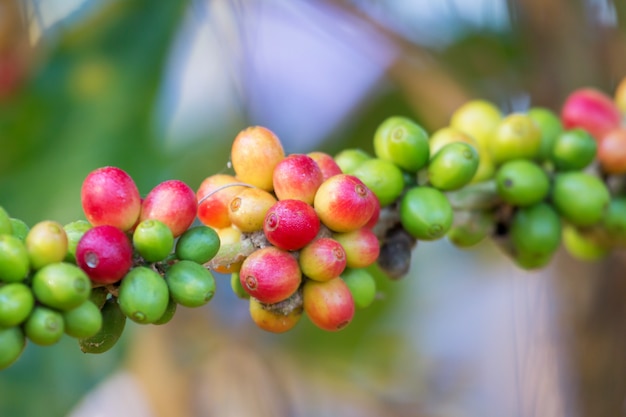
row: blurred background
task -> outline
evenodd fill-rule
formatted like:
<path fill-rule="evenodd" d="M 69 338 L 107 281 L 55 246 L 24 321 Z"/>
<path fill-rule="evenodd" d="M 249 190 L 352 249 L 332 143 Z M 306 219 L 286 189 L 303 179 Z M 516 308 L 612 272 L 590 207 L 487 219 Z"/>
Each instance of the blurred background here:
<path fill-rule="evenodd" d="M 333 154 L 350 146 L 372 151 L 373 130 L 386 116 L 409 115 L 431 132 L 446 125 L 454 109 L 471 98 L 490 99 L 505 112 L 522 111 L 535 104 L 558 110 L 569 91 L 589 85 L 611 93 L 626 71 L 626 2 L 615 0 L 357 0 L 288 2 L 275 0 L 0 0 L 0 206 L 30 225 L 48 218 L 64 223 L 83 218 L 79 190 L 84 177 L 98 166 L 117 165 L 132 175 L 143 195 L 161 181 L 177 177 L 196 189 L 206 176 L 228 171 L 229 147 L 237 132 L 253 123 L 269 127 L 281 138 L 288 153 L 320 150 Z M 84 355 L 69 336 L 53 347 L 28 346 L 18 362 L 0 374 L 0 416 L 380 416 L 451 417 L 480 416 L 626 416 L 626 284 L 624 255 L 616 253 L 597 263 L 582 263 L 561 252 L 547 269 L 537 272 L 521 272 L 488 241 L 465 252 L 444 241 L 417 245 L 409 275 L 397 283 L 377 275 L 380 297 L 371 308 L 359 311 L 349 328 L 329 335 L 304 320 L 290 333 L 276 336 L 257 329 L 248 316 L 247 303 L 232 295 L 228 277 L 219 276 L 217 297 L 204 309 L 179 309 L 174 320 L 163 326 L 128 325 L 120 344 L 103 355 Z"/>

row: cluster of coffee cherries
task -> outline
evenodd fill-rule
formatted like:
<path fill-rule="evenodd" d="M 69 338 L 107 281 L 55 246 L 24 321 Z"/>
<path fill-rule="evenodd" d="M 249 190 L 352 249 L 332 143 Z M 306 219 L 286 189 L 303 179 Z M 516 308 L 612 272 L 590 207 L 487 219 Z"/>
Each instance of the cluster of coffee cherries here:
<path fill-rule="evenodd" d="M 17 360 L 28 341 L 44 347 L 58 342 L 64 334 L 77 338 L 82 351 L 88 353 L 102 353 L 114 346 L 123 332 L 127 319 L 142 324 L 164 324 L 172 318 L 178 305 L 196 307 L 206 304 L 215 294 L 215 281 L 211 271 L 203 266 L 219 251 L 220 242 L 215 230 L 204 226 L 192 226 L 196 216 L 196 193 L 186 184 L 177 180 L 164 181 L 156 186 L 142 199 L 132 178 L 124 171 L 115 167 L 104 167 L 92 171 L 84 180 L 81 192 L 82 206 L 87 220 L 80 220 L 63 225 L 51 220 L 42 221 L 30 228 L 23 222 L 0 211 L 0 370 Z"/>

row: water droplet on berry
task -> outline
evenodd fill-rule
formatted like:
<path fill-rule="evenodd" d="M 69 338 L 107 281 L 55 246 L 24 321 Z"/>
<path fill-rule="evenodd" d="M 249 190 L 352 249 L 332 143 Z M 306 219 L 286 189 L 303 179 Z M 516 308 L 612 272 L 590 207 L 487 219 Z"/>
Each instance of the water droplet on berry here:
<path fill-rule="evenodd" d="M 87 252 L 85 255 L 85 262 L 88 267 L 93 268 L 97 267 L 97 266 L 99 262 L 99 258 L 97 254 L 93 252 Z"/>

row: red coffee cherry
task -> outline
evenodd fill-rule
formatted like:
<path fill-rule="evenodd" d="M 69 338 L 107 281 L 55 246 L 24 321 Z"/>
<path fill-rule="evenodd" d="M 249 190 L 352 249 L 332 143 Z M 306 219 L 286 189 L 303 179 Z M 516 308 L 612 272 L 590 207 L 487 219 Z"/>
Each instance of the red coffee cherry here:
<path fill-rule="evenodd" d="M 362 268 L 370 265 L 377 261 L 380 251 L 380 245 L 377 236 L 369 229 L 364 227 L 355 231 L 334 234 L 333 238 L 341 244 L 345 251 L 346 255 L 346 265 L 351 268 Z"/>
<path fill-rule="evenodd" d="M 304 311 L 312 322 L 318 327 L 324 330 L 331 331 L 337 331 L 346 327 L 351 321 L 355 312 L 355 303 L 349 288 L 341 278 L 335 278 L 328 281 L 322 282 L 311 280 L 306 281 L 303 287 L 303 303 Z"/>
<path fill-rule="evenodd" d="M 320 228 L 320 221 L 314 209 L 306 203 L 300 200 L 293 200 L 280 200 L 273 205 L 266 214 L 263 229 L 268 240 L 274 245 L 285 250 L 297 250 L 302 248 L 314 239 Z"/>
<path fill-rule="evenodd" d="M 325 180 L 332 176 L 343 173 L 341 169 L 335 160 L 332 156 L 323 152 L 315 151 L 307 154 L 310 157 L 316 162 L 320 169 L 323 175 L 323 179 Z"/>
<path fill-rule="evenodd" d="M 141 207 L 140 221 L 148 219 L 154 219 L 159 220 L 167 225 L 170 229 L 174 237 L 180 236 L 195 220 L 197 208 L 197 202 L 195 192 L 185 183 L 179 180 L 167 180 L 159 184 L 150 191 L 143 201 Z"/>
<path fill-rule="evenodd" d="M 307 277 L 317 281 L 326 281 L 340 276 L 346 266 L 346 253 L 342 245 L 336 240 L 331 238 L 321 237 L 314 240 L 301 250 L 298 261 L 303 274 Z"/>
<path fill-rule="evenodd" d="M 273 184 L 274 192 L 279 200 L 292 199 L 300 200 L 312 205 L 317 190 L 324 180 L 322 172 L 320 168 L 312 158 L 303 154 L 292 154 L 281 160 L 276 166 L 273 173 Z"/>
<path fill-rule="evenodd" d="M 132 260 L 133 250 L 131 242 L 129 238 L 124 232 L 119 229 L 109 225 L 103 225 L 94 227 L 86 232 L 77 244 L 76 253 L 76 261 L 78 266 L 85 271 L 92 281 L 97 284 L 109 284 L 114 283 L 122 279 L 132 266 Z"/>

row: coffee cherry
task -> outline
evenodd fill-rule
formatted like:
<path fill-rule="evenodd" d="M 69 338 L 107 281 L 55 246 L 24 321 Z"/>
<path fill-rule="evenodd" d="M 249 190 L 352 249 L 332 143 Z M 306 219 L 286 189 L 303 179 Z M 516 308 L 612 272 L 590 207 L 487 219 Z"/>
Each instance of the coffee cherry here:
<path fill-rule="evenodd" d="M 110 225 L 126 231 L 134 226 L 139 216 L 141 205 L 140 195 L 137 186 L 131 177 L 124 170 L 114 167 L 102 167 L 89 173 L 83 182 L 81 190 L 81 199 L 83 210 L 88 221 L 93 225 Z"/>
<path fill-rule="evenodd" d="M 231 225 L 231 221 L 229 217 L 229 206 L 232 200 L 235 196 L 247 187 L 238 184 L 239 180 L 233 176 L 224 174 L 216 174 L 210 176 L 203 180 L 196 193 L 198 203 L 197 212 L 197 217 L 204 225 L 216 228 L 223 228 Z"/>
<path fill-rule="evenodd" d="M 177 241 L 175 251 L 177 258 L 181 260 L 189 260 L 200 264 L 204 264 L 213 258 L 219 250 L 220 246 L 220 239 L 218 233 L 212 228 L 204 226 L 198 226 L 189 229 L 181 235 Z"/>
<path fill-rule="evenodd" d="M 166 324 L 172 320 L 175 315 L 177 308 L 178 304 L 170 297 L 168 304 L 165 311 L 161 317 L 156 321 L 151 324 L 157 325 L 161 325 Z"/>
<path fill-rule="evenodd" d="M 217 231 L 220 242 L 220 246 L 227 246 L 241 241 L 242 235 L 241 231 L 233 227 L 225 227 L 227 228 L 218 229 Z M 213 266 L 213 270 L 218 273 L 227 274 L 239 271 L 242 263 L 243 259 L 235 261 L 229 264 L 221 264 Z"/>
<path fill-rule="evenodd" d="M 517 206 L 526 206 L 531 205 L 543 200 L 548 195 L 550 184 L 548 177 L 544 170 L 535 163 L 525 159 L 519 159 L 506 162 L 500 167 L 496 173 L 495 179 L 498 193 L 503 200 L 508 203 Z"/>
<path fill-rule="evenodd" d="M 337 331 L 346 327 L 352 321 L 355 311 L 355 305 L 354 300 L 348 286 L 340 277 L 323 282 L 309 280 L 305 281 L 303 288 L 303 304 L 304 310 L 311 322 L 321 329 L 329 331 Z"/>
<path fill-rule="evenodd" d="M 557 135 L 554 141 L 550 157 L 556 169 L 561 171 L 572 170 L 581 170 L 587 167 L 595 158 L 598 147 L 596 140 L 586 131 L 580 128 L 574 128 Z"/>
<path fill-rule="evenodd" d="M 317 163 L 309 156 L 302 154 L 292 154 L 281 160 L 275 167 L 273 174 L 273 190 L 279 200 L 292 199 L 301 200 L 308 204 L 313 204 L 314 197 L 317 190 L 324 180 L 323 174 Z"/>
<path fill-rule="evenodd" d="M 516 254 L 521 255 L 521 259 L 527 259 L 528 261 L 532 258 L 542 261 L 536 266 L 544 266 L 543 260 L 547 261 L 552 254 L 558 249 L 561 241 L 561 221 L 557 213 L 551 206 L 546 203 L 539 203 L 534 205 L 518 209 L 515 213 L 512 220 L 510 230 L 510 236 L 513 247 Z"/>
<path fill-rule="evenodd" d="M 0 281 L 9 282 L 16 282 L 24 280 L 30 269 L 30 261 L 25 244 L 16 237 L 8 234 L 0 234 Z"/>
<path fill-rule="evenodd" d="M 0 327 L 0 370 L 5 369 L 14 364 L 21 355 L 26 345 L 26 339 L 22 330 L 20 327 Z"/>
<path fill-rule="evenodd" d="M 271 193 L 259 188 L 246 188 L 237 194 L 231 201 L 228 207 L 228 212 L 229 218 L 232 224 L 244 233 L 248 233 L 262 230 L 266 214 L 270 207 L 275 204 L 277 200 Z"/>
<path fill-rule="evenodd" d="M 79 241 L 76 250 L 76 261 L 78 266 L 85 271 L 94 284 L 111 284 L 116 282 L 123 278 L 132 265 L 133 248 L 127 235 L 119 229 L 109 225 L 101 225 L 88 230 Z"/>
<path fill-rule="evenodd" d="M 567 172 L 555 175 L 552 193 L 552 201 L 555 207 L 561 216 L 574 225 L 579 226 L 591 226 L 601 221 L 610 203 L 610 194 L 605 184 L 597 177 L 587 173 L 581 172 Z"/>
<path fill-rule="evenodd" d="M 352 268 L 363 268 L 373 264 L 378 258 L 380 251 L 380 245 L 377 237 L 370 229 L 362 228 L 351 232 L 337 233 L 333 234 L 333 238 L 344 248 L 346 256 L 346 266 Z"/>
<path fill-rule="evenodd" d="M 258 126 L 254 126 L 243 130 L 236 136 L 233 142 L 231 150 L 231 162 L 237 178 L 239 180 L 267 191 L 272 191 L 273 187 L 273 172 L 275 167 L 285 156 L 284 150 L 278 138 L 273 132 L 266 128 Z"/>
<path fill-rule="evenodd" d="M 269 209 L 266 215 L 263 228 L 265 234 L 268 240 L 274 245 L 285 250 L 297 250 L 302 248 L 314 239 L 320 228 L 320 221 L 313 207 L 306 203 L 300 200 L 291 200 L 280 200 Z"/>
<path fill-rule="evenodd" d="M 135 322 L 142 324 L 152 323 L 158 320 L 164 313 L 167 307 L 170 298 L 168 286 L 163 278 L 157 273 L 151 269 L 146 267 L 135 267 L 124 277 L 119 288 L 119 293 L 118 300 L 120 308 L 127 317 Z"/>
<path fill-rule="evenodd" d="M 619 126 L 621 122 L 621 115 L 617 107 L 611 98 L 604 93 L 596 89 L 590 88 L 581 88 L 570 93 L 563 105 L 561 111 L 561 119 L 565 129 L 581 128 L 587 131 L 597 140 L 601 140 L 607 132 Z"/>
<path fill-rule="evenodd" d="M 449 191 L 458 189 L 469 183 L 475 175 L 479 166 L 479 156 L 475 148 L 466 143 L 459 142 L 446 145 L 433 155 L 428 166 L 428 178 L 430 185 L 444 191 Z"/>
<path fill-rule="evenodd" d="M 375 132 L 373 142 L 375 154 L 379 158 L 388 161 L 409 172 L 414 173 L 427 165 L 430 155 L 428 134 L 422 127 L 410 119 L 402 116 L 393 116 L 384 120 L 378 127 Z"/>
<path fill-rule="evenodd" d="M 152 189 L 144 199 L 141 205 L 140 221 L 148 219 L 156 219 L 166 224 L 170 229 L 174 237 L 180 236 L 184 231 L 188 229 L 195 219 L 197 208 L 197 201 L 194 191 L 186 184 L 179 180 L 168 180 L 162 182 Z"/>
<path fill-rule="evenodd" d="M 536 124 L 527 114 L 521 113 L 512 113 L 503 118 L 494 131 L 489 140 L 487 146 L 494 163 L 497 165 L 510 160 L 522 158 L 534 159 L 538 158 L 541 145 L 542 134 Z"/>
<path fill-rule="evenodd" d="M 411 235 L 417 239 L 424 240 L 435 240 L 445 236 L 452 224 L 453 216 L 453 211 L 451 206 L 444 194 L 440 191 L 432 187 L 418 186 L 408 190 L 402 198 L 400 205 L 400 219 L 403 226 Z"/>
<path fill-rule="evenodd" d="M 5 327 L 11 327 L 21 324 L 30 314 L 35 304 L 35 300 L 31 290 L 26 284 L 15 282 L 4 285 L 0 287 L 0 328 Z"/>
<path fill-rule="evenodd" d="M 323 176 L 323 181 L 334 175 L 341 174 L 342 170 L 332 156 L 324 152 L 314 151 L 307 154 L 310 157 L 316 162 L 319 167 L 321 171 Z"/>
<path fill-rule="evenodd" d="M 341 151 L 335 155 L 334 159 L 337 164 L 341 169 L 342 173 L 347 174 L 351 174 L 354 169 L 363 162 L 372 158 L 372 155 L 361 149 L 354 148 L 352 149 L 346 149 Z"/>
<path fill-rule="evenodd" d="M 254 323 L 261 329 L 274 333 L 283 333 L 293 328 L 299 322 L 303 312 L 303 308 L 298 308 L 293 310 L 287 314 L 279 311 L 274 311 L 269 308 L 251 296 L 249 302 L 249 313 Z"/>
<path fill-rule="evenodd" d="M 626 76 L 621 79 L 615 90 L 614 97 L 614 101 L 618 109 L 624 114 L 626 114 Z"/>
<path fill-rule="evenodd" d="M 91 301 L 87 300 L 78 306 L 72 309 L 63 312 L 64 326 L 64 330 L 67 335 L 76 338 L 87 338 L 96 335 L 102 327 L 103 321 L 102 314 L 99 307 Z"/>
<path fill-rule="evenodd" d="M 13 231 L 12 226 L 10 219 L 10 217 L 4 208 L 0 206 L 0 235 L 11 235 Z"/>
<path fill-rule="evenodd" d="M 478 153 L 479 147 L 478 143 L 471 135 L 451 126 L 446 126 L 437 130 L 430 136 L 429 141 L 430 152 L 431 158 L 440 150 L 445 146 L 451 143 L 465 143 L 473 147 Z"/>
<path fill-rule="evenodd" d="M 468 248 L 476 245 L 492 234 L 495 224 L 494 216 L 492 212 L 488 211 L 473 211 L 469 212 L 455 212 L 455 217 L 467 216 L 467 222 L 460 223 L 452 226 L 446 236 L 451 243 L 457 247 L 462 248 Z"/>
<path fill-rule="evenodd" d="M 78 243 L 86 231 L 93 227 L 90 223 L 84 220 L 79 220 L 67 224 L 63 226 L 67 236 L 68 242 L 68 251 L 64 259 L 66 261 L 72 263 L 76 263 L 76 250 Z"/>
<path fill-rule="evenodd" d="M 390 161 L 377 158 L 372 158 L 362 163 L 352 171 L 352 175 L 360 179 L 374 194 L 378 199 L 381 206 L 385 206 L 394 202 L 400 195 L 404 187 L 404 180 L 403 173 L 397 165 Z"/>
<path fill-rule="evenodd" d="M 622 174 L 626 173 L 626 128 L 622 127 L 610 131 L 604 135 L 598 145 L 597 158 L 603 171 L 609 174 Z"/>
<path fill-rule="evenodd" d="M 491 102 L 484 100 L 475 99 L 467 102 L 455 110 L 450 119 L 450 126 L 470 135 L 473 138 L 482 146 L 487 146 L 491 135 L 502 119 L 502 115 L 499 109 Z"/>
<path fill-rule="evenodd" d="M 527 115 L 535 122 L 541 132 L 541 143 L 538 156 L 538 160 L 542 162 L 550 159 L 556 138 L 563 132 L 563 129 L 560 118 L 551 110 L 543 107 L 532 107 L 527 111 Z"/>
<path fill-rule="evenodd" d="M 315 239 L 301 250 L 298 261 L 303 274 L 308 278 L 319 281 L 326 281 L 340 276 L 346 266 L 346 253 L 342 245 L 335 239 L 324 237 Z"/>
<path fill-rule="evenodd" d="M 268 246 L 254 252 L 243 261 L 240 272 L 240 280 L 243 287 L 251 296 L 264 303 L 270 304 L 285 300 L 297 290 L 301 282 L 302 276 L 297 260 L 287 252 L 276 247 Z"/>
<path fill-rule="evenodd" d="M 105 303 L 101 310 L 102 318 L 102 325 L 99 331 L 94 336 L 79 339 L 79 344 L 81 351 L 85 353 L 103 353 L 111 349 L 117 342 L 121 336 L 125 327 L 127 316 L 121 311 L 116 298 L 109 298 Z"/>
<path fill-rule="evenodd" d="M 64 322 L 62 314 L 55 310 L 41 306 L 36 306 L 24 324 L 24 329 L 26 337 L 34 343 L 41 346 L 48 346 L 57 343 L 62 337 L 64 333 Z"/>
<path fill-rule="evenodd" d="M 361 309 L 368 307 L 373 303 L 376 297 L 376 283 L 374 277 L 366 269 L 360 268 L 347 268 L 341 276 L 341 277 L 348 287 L 353 298 L 354 302 L 356 308 Z"/>
<path fill-rule="evenodd" d="M 46 265 L 35 273 L 32 280 L 32 290 L 37 300 L 47 306 L 55 309 L 64 311 L 75 308 L 84 302 L 89 298 L 91 287 L 91 283 L 85 272 L 75 265 L 63 262 Z"/>
<path fill-rule="evenodd" d="M 230 280 L 231 288 L 233 292 L 238 298 L 244 299 L 248 299 L 251 297 L 250 296 L 246 291 L 241 283 L 240 278 L 240 276 L 238 272 L 233 272 L 235 273 L 231 273 L 231 278 Z"/>
<path fill-rule="evenodd" d="M 574 226 L 566 224 L 563 228 L 562 237 L 563 246 L 570 255 L 575 259 L 587 262 L 597 261 L 606 257 L 610 251 L 610 246 L 598 239 L 596 239 L 592 236 L 584 234 L 581 230 Z"/>
<path fill-rule="evenodd" d="M 359 179 L 353 175 L 341 174 L 329 178 L 321 185 L 316 194 L 314 202 L 315 210 L 321 221 L 330 229 L 337 232 L 344 232 L 358 229 L 364 226 L 371 218 L 376 206 L 375 196 L 369 188 Z"/>
<path fill-rule="evenodd" d="M 10 218 L 10 221 L 12 230 L 11 234 L 19 239 L 24 242 L 27 235 L 30 229 L 28 225 L 23 221 L 19 219 L 15 218 Z"/>
<path fill-rule="evenodd" d="M 68 239 L 62 225 L 54 221 L 45 220 L 38 223 L 31 228 L 25 240 L 26 248 L 28 252 L 31 268 L 38 269 L 49 264 L 62 261 L 68 252 Z"/>
<path fill-rule="evenodd" d="M 144 260 L 151 262 L 156 262 L 165 259 L 171 252 L 174 246 L 174 240 L 172 232 L 166 224 L 156 219 L 147 219 L 142 221 L 136 226 L 132 236 L 132 242 L 135 249 Z"/>
<path fill-rule="evenodd" d="M 601 226 L 615 245 L 626 246 L 626 196 L 620 196 L 618 197 L 612 197 L 608 207 L 603 218 Z"/>
<path fill-rule="evenodd" d="M 182 306 L 189 307 L 198 307 L 206 304 L 213 298 L 215 291 L 215 280 L 211 272 L 200 264 L 191 261 L 181 260 L 170 267 L 165 274 L 165 280 L 169 289 L 171 298 Z"/>

